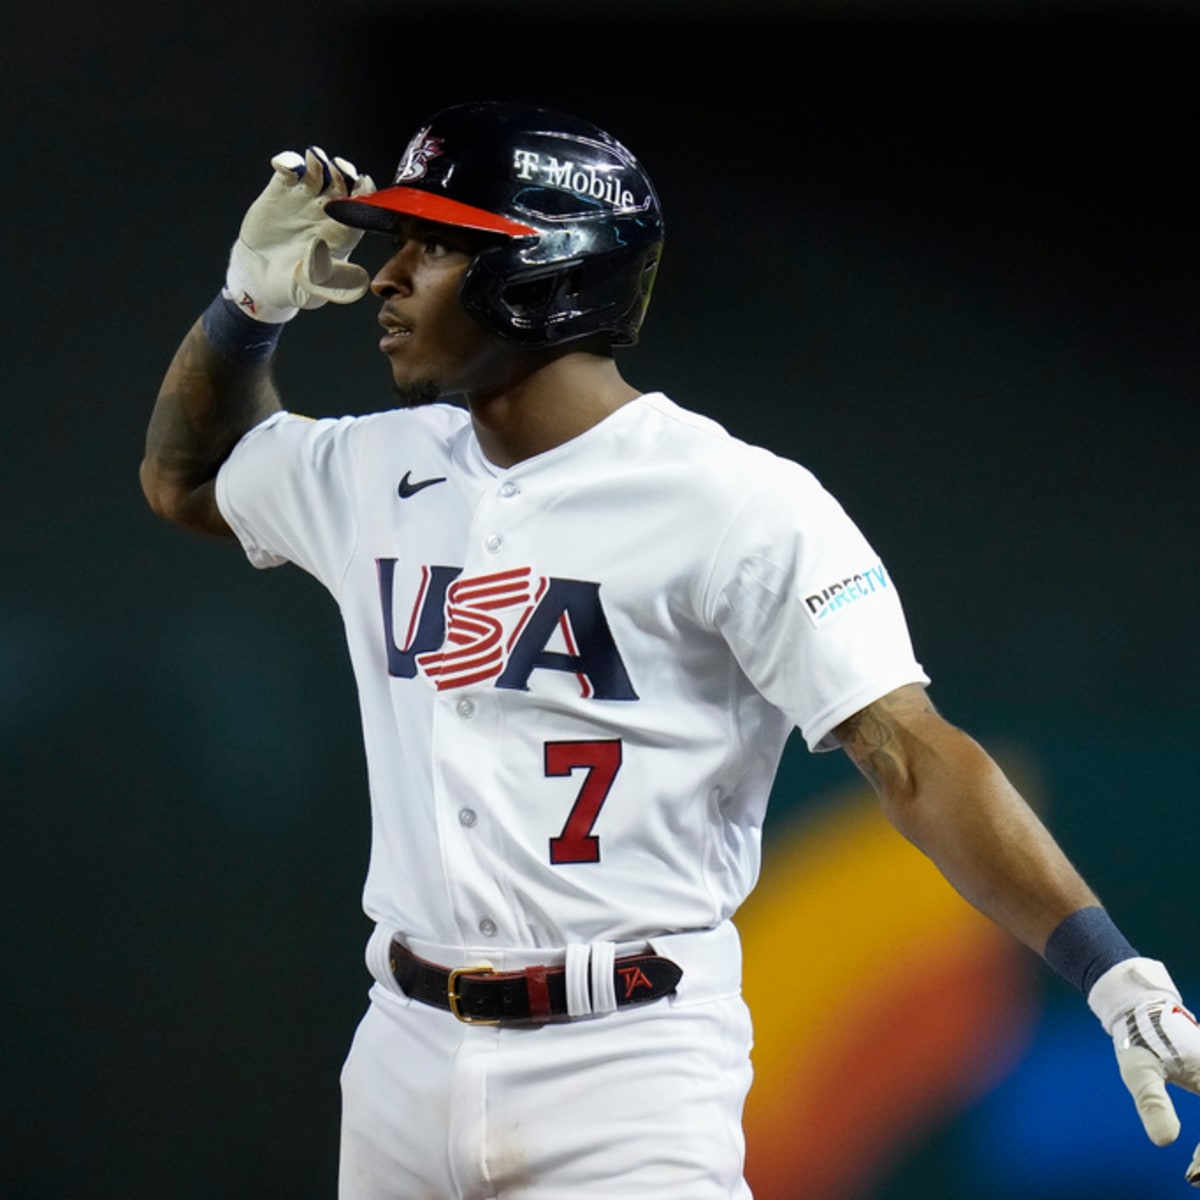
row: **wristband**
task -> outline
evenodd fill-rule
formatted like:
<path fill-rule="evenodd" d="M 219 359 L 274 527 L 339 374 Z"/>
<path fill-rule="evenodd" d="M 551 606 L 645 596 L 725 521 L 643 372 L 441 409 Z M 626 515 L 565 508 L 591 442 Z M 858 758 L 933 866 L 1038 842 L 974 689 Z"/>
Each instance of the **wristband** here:
<path fill-rule="evenodd" d="M 1076 911 L 1061 922 L 1048 938 L 1043 955 L 1048 965 L 1086 995 L 1098 978 L 1112 967 L 1125 960 L 1138 957 L 1138 953 L 1115 925 L 1101 906 L 1091 906 Z"/>
<path fill-rule="evenodd" d="M 219 293 L 201 316 L 201 325 L 212 346 L 221 356 L 234 363 L 248 365 L 266 362 L 274 353 L 283 329 L 283 324 L 262 322 L 245 315 L 233 301 Z"/>

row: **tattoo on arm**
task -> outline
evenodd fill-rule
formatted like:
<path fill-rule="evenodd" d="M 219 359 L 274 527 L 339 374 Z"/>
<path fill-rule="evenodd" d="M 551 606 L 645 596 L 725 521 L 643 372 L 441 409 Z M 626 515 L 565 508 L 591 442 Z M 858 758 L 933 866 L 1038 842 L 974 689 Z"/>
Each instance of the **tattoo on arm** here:
<path fill-rule="evenodd" d="M 881 698 L 846 720 L 835 729 L 834 734 L 853 762 L 877 790 L 888 791 L 905 784 L 908 774 L 903 754 L 897 743 L 897 732 L 913 714 L 936 712 L 922 685 L 913 684 L 901 688 Z"/>
<path fill-rule="evenodd" d="M 266 366 L 239 367 L 217 356 L 197 323 L 182 342 L 164 378 L 148 430 L 147 449 L 165 469 L 186 473 L 220 464 L 244 432 L 280 405 Z"/>
<path fill-rule="evenodd" d="M 243 434 L 281 406 L 267 364 L 237 365 L 223 358 L 213 349 L 198 322 L 183 339 L 165 374 L 149 423 L 142 472 L 143 487 L 153 508 L 163 516 L 190 527 L 220 534 L 229 532 L 216 509 L 212 483 L 220 466 Z"/>

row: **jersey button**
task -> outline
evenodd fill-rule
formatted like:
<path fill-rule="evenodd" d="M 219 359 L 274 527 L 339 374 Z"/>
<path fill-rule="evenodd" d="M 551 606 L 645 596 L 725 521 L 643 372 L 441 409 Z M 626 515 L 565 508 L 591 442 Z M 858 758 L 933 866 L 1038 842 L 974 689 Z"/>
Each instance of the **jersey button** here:
<path fill-rule="evenodd" d="M 466 719 L 469 719 L 475 714 L 476 708 L 475 702 L 467 696 L 459 699 L 456 705 L 457 714 Z"/>
<path fill-rule="evenodd" d="M 484 544 L 487 550 L 492 553 L 498 552 L 501 548 L 503 544 L 503 540 L 502 536 L 496 533 L 492 533 L 485 538 Z"/>
<path fill-rule="evenodd" d="M 494 937 L 498 930 L 496 922 L 490 918 L 485 917 L 479 923 L 478 929 L 485 937 Z"/>
<path fill-rule="evenodd" d="M 461 825 L 468 828 L 472 828 L 477 824 L 478 818 L 476 812 L 469 808 L 464 808 L 459 811 L 458 818 Z"/>
<path fill-rule="evenodd" d="M 506 498 L 510 498 L 514 497 L 520 493 L 520 489 L 518 485 L 508 480 L 500 486 L 499 491 L 500 496 Z"/>

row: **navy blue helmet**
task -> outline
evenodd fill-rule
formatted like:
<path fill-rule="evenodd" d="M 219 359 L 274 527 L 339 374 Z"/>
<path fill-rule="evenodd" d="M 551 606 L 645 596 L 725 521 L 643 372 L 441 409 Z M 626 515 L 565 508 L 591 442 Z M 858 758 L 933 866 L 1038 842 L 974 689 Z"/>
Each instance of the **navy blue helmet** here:
<path fill-rule="evenodd" d="M 491 332 L 523 346 L 547 346 L 606 331 L 614 344 L 634 344 L 648 304 L 663 244 L 663 222 L 658 197 L 649 177 L 629 151 L 607 133 L 586 121 L 545 108 L 500 102 L 472 102 L 441 110 L 410 140 L 391 185 L 364 197 L 329 202 L 326 212 L 345 225 L 390 233 L 403 215 L 499 235 L 497 242 L 479 252 L 464 275 L 460 296 L 465 309 Z"/>

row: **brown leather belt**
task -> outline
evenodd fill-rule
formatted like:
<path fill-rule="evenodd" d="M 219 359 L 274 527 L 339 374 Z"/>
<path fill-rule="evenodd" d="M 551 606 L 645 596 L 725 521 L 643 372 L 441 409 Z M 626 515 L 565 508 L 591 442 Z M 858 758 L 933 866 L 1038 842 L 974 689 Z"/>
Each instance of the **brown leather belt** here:
<path fill-rule="evenodd" d="M 564 968 L 560 966 L 532 966 L 521 970 L 495 971 L 487 965 L 448 969 L 415 956 L 402 942 L 393 939 L 390 949 L 390 966 L 397 983 L 409 998 L 450 1011 L 458 1020 L 474 1024 L 535 1024 L 568 1017 Z M 643 1003 L 674 993 L 683 971 L 675 962 L 656 955 L 640 954 L 616 958 L 612 967 L 616 1003 L 620 1007 Z"/>

